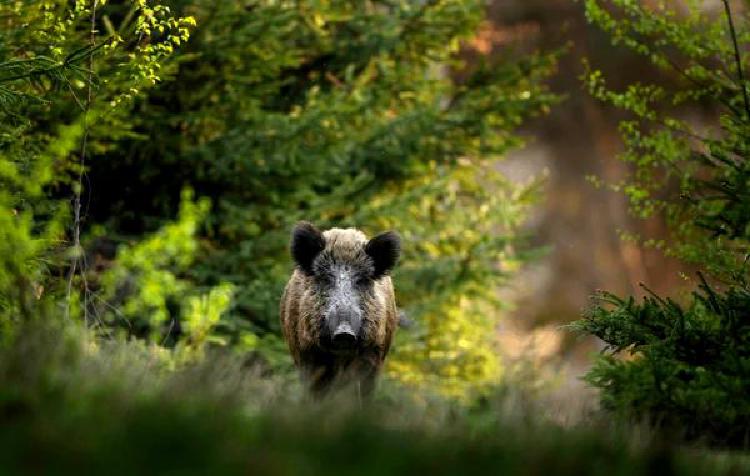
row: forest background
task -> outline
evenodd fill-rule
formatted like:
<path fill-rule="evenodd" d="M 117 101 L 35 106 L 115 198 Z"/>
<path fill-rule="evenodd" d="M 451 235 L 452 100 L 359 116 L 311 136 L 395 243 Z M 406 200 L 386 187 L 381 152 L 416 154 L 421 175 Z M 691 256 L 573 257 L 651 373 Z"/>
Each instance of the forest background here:
<path fill-rule="evenodd" d="M 448 459 L 459 466 L 468 450 L 484 454 L 490 467 L 516 448 L 496 440 L 504 428 L 514 428 L 524 449 L 547 431 L 538 470 L 559 466 L 561 440 L 570 446 L 570 471 L 599 470 L 591 453 L 616 455 L 607 465 L 662 465 L 677 472 L 694 469 L 688 456 L 657 438 L 631 449 L 631 427 L 593 431 L 598 417 L 680 434 L 679 441 L 743 449 L 750 433 L 750 332 L 746 262 L 750 196 L 745 137 L 750 116 L 743 66 L 750 37 L 743 2 L 479 2 L 454 0 L 414 2 L 260 1 L 14 1 L 0 5 L 0 181 L 0 328 L 4 351 L 0 414 L 27 437 L 8 444 L 8 465 L 44 464 L 23 451 L 40 445 L 71 468 L 86 460 L 110 467 L 118 457 L 113 449 L 136 434 L 163 435 L 141 443 L 144 459 L 127 459 L 123 471 L 167 452 L 186 456 L 187 446 L 160 447 L 182 428 L 197 449 L 199 464 L 256 465 L 278 473 L 280 462 L 215 444 L 212 433 L 287 455 L 299 429 L 331 409 L 308 412 L 277 325 L 278 300 L 292 266 L 288 251 L 289 229 L 301 218 L 325 227 L 355 226 L 370 234 L 393 228 L 401 234 L 405 252 L 394 274 L 398 303 L 410 325 L 399 330 L 374 413 L 358 426 L 345 419 L 317 447 L 299 451 L 302 459 L 328 454 L 347 431 L 379 434 L 381 413 L 411 421 L 395 438 L 429 434 L 428 443 L 402 456 L 418 466 L 441 454 L 444 437 L 430 429 L 456 426 L 461 443 Z M 275 444 L 264 438 L 284 405 L 297 409 Z M 553 432 L 566 432 L 571 420 L 586 427 L 569 440 Z M 373 456 L 400 446 L 373 442 Z M 219 402 L 230 401 L 214 420 L 206 417 Z M 84 436 L 80 445 L 64 441 L 70 431 Z M 111 414 L 102 402 L 119 401 Z"/>

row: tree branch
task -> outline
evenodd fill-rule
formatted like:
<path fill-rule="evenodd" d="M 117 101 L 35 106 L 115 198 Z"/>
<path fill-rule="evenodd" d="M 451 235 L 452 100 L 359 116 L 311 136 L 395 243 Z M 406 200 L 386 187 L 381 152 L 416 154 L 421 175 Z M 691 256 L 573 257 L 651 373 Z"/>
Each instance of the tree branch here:
<path fill-rule="evenodd" d="M 738 45 L 737 38 L 732 15 L 729 0 L 723 0 L 731 37 L 733 44 L 735 61 L 741 89 L 742 89 L 745 110 L 748 120 L 750 120 L 750 102 L 745 84 L 740 53 Z"/>
<path fill-rule="evenodd" d="M 84 265 L 81 261 L 82 252 L 80 242 L 81 208 L 81 198 L 89 129 L 88 122 L 88 114 L 93 98 L 92 88 L 94 69 L 94 52 L 96 48 L 96 11 L 99 0 L 94 0 L 91 9 L 90 38 L 89 45 L 91 49 L 88 56 L 89 68 L 87 86 L 87 96 L 83 113 L 83 130 L 79 160 L 79 166 L 77 186 L 74 191 L 74 202 L 73 247 L 74 253 L 68 277 L 67 292 L 66 318 L 70 317 L 70 301 L 74 278 L 81 262 L 81 274 L 85 283 Z M 84 322 L 88 325 L 87 305 L 84 298 L 83 308 L 84 312 Z"/>

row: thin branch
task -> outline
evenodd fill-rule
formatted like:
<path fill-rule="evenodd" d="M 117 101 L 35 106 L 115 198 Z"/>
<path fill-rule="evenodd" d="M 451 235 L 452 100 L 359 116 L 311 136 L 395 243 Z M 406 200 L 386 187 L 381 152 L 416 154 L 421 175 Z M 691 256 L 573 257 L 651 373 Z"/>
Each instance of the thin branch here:
<path fill-rule="evenodd" d="M 732 15 L 729 3 L 729 0 L 723 0 L 728 23 L 733 44 L 735 60 L 740 84 L 742 90 L 745 110 L 748 118 L 750 121 L 750 102 L 745 84 L 739 47 L 738 46 L 737 38 Z"/>
<path fill-rule="evenodd" d="M 68 277 L 67 292 L 66 320 L 70 315 L 70 302 L 74 278 L 82 260 L 79 256 L 82 252 L 80 242 L 81 210 L 81 196 L 89 131 L 88 116 L 93 97 L 94 52 L 96 48 L 96 12 L 99 0 L 94 0 L 91 9 L 90 34 L 89 43 L 91 49 L 88 56 L 89 64 L 89 75 L 87 83 L 87 96 L 83 113 L 83 132 L 79 157 L 79 165 L 77 186 L 74 191 L 74 204 L 73 245 L 74 253 Z M 85 286 L 84 299 L 88 296 L 88 285 L 85 280 L 83 264 L 81 264 L 81 273 L 83 277 Z M 87 305 L 84 301 L 83 306 L 85 324 L 88 325 L 88 316 Z"/>
<path fill-rule="evenodd" d="M 681 67 L 671 58 L 667 56 L 665 59 L 673 70 L 674 71 L 686 79 L 699 89 L 704 90 L 708 88 L 708 85 L 701 82 L 686 72 L 685 68 Z M 740 111 L 731 104 L 731 102 L 721 97 L 721 95 L 716 99 L 736 115 L 741 116 Z M 715 76 L 717 82 L 721 81 L 720 78 Z M 731 89 L 731 80 L 730 83 L 726 88 Z"/>

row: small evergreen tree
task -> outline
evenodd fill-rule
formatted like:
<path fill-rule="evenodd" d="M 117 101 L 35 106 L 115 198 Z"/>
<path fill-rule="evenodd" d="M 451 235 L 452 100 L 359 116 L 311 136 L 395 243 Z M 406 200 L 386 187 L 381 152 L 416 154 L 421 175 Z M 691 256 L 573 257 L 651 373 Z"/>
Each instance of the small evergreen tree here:
<path fill-rule="evenodd" d="M 633 49 L 670 76 L 673 83 L 668 88 L 657 84 L 633 84 L 620 93 L 607 88 L 601 72 L 591 71 L 586 80 L 593 95 L 630 113 L 633 118 L 620 124 L 626 150 L 621 158 L 633 164 L 634 174 L 629 182 L 612 186 L 626 193 L 637 216 L 664 214 L 672 228 L 671 242 L 648 240 L 644 241 L 705 270 L 714 284 L 709 284 L 700 274 L 699 288 L 686 305 L 652 295 L 641 302 L 604 293 L 597 295 L 589 312 L 573 327 L 603 339 L 610 352 L 600 357 L 586 379 L 601 390 L 602 406 L 627 416 L 648 420 L 685 431 L 686 436 L 723 444 L 746 444 L 750 433 L 750 296 L 747 263 L 750 238 L 750 114 L 744 57 L 750 37 L 745 18 L 736 18 L 725 0 L 723 15 L 707 15 L 695 6 L 684 16 L 662 6 L 650 7 L 626 0 L 586 1 L 587 18 L 610 34 L 614 42 Z M 696 128 L 680 117 L 691 108 L 709 109 L 718 118 L 712 128 Z M 624 361 L 616 355 L 627 352 L 632 358 Z"/>

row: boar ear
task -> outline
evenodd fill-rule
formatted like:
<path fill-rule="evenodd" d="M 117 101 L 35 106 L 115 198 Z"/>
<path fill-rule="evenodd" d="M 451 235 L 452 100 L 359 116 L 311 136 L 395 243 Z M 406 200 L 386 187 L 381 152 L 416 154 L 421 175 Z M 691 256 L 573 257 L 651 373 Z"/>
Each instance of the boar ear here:
<path fill-rule="evenodd" d="M 371 257 L 374 263 L 374 279 L 378 279 L 390 271 L 395 265 L 398 260 L 400 253 L 400 239 L 398 234 L 392 231 L 389 231 L 376 236 L 369 241 L 365 246 L 365 251 L 367 255 Z"/>
<path fill-rule="evenodd" d="M 321 232 L 315 226 L 308 222 L 298 222 L 292 232 L 291 247 L 291 255 L 296 263 L 306 274 L 311 275 L 313 274 L 312 264 L 317 255 L 325 248 L 325 240 Z"/>

